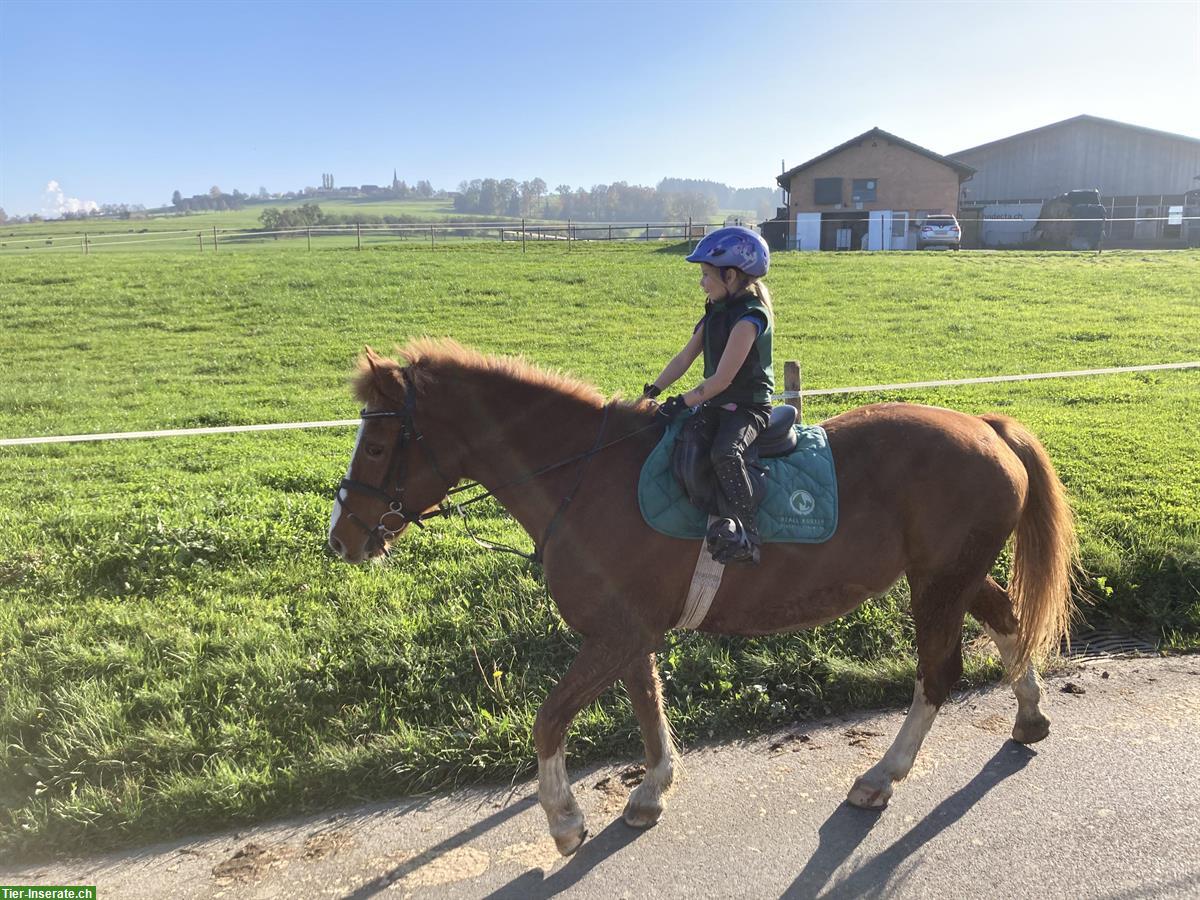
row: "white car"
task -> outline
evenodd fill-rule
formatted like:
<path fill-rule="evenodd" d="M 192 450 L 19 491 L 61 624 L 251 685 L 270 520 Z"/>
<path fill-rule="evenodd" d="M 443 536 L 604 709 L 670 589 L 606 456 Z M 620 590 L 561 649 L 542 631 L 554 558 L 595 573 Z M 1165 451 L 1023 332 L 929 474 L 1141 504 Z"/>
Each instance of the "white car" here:
<path fill-rule="evenodd" d="M 942 247 L 956 250 L 960 249 L 961 235 L 960 225 L 954 215 L 930 215 L 924 221 L 919 229 L 917 244 L 918 250 L 934 247 Z"/>

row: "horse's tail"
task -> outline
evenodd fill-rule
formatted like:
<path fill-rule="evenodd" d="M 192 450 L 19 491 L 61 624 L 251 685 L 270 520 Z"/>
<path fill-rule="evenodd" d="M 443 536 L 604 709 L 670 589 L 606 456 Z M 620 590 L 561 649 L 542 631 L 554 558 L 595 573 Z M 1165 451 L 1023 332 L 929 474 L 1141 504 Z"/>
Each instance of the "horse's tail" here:
<path fill-rule="evenodd" d="M 997 415 L 985 415 L 981 417 L 1006 442 L 1023 464 L 1029 479 L 1027 497 L 1016 529 L 1013 568 L 1008 589 L 1018 620 L 1017 658 L 1008 666 L 1010 677 L 1018 677 L 1032 660 L 1054 650 L 1068 634 L 1074 611 L 1072 594 L 1078 562 L 1078 548 L 1072 513 L 1065 490 L 1046 451 L 1034 434 L 1013 419 Z"/>

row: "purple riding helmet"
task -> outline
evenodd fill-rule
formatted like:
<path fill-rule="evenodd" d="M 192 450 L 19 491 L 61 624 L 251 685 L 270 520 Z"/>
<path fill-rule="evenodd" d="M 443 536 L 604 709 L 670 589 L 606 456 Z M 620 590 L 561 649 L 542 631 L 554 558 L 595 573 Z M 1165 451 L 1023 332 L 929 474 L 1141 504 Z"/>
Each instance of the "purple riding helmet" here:
<path fill-rule="evenodd" d="M 716 230 L 703 238 L 686 260 L 697 263 L 707 263 L 721 268 L 734 267 L 753 277 L 762 277 L 768 273 L 770 252 L 767 243 L 756 231 L 740 226 L 731 226 Z"/>

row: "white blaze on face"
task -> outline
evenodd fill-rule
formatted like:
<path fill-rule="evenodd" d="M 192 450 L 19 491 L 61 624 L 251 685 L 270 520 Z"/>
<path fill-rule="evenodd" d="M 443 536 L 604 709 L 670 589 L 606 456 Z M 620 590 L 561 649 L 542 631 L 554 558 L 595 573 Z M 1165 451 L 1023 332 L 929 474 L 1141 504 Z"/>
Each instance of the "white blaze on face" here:
<path fill-rule="evenodd" d="M 332 511 L 328 537 L 332 537 L 342 515 L 341 490 L 339 490 L 335 497 L 335 502 Z M 345 477 L 349 478 L 353 462 L 358 452 L 362 437 L 365 423 L 360 422 L 356 437 L 356 441 L 352 452 Z"/>

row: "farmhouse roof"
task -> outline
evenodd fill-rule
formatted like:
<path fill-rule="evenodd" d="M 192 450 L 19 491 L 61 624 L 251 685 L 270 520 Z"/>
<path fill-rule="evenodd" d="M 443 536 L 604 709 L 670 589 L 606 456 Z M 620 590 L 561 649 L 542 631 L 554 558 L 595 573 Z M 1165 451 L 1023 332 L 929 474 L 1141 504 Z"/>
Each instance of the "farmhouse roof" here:
<path fill-rule="evenodd" d="M 1076 123 L 1087 123 L 1098 124 L 1170 139 L 1196 143 L 1200 143 L 1200 138 L 1193 137 L 1085 114 L 1076 116 L 959 151 L 955 155 L 970 153 L 1028 137 Z"/>
<path fill-rule="evenodd" d="M 870 138 L 879 138 L 895 145 L 901 146 L 949 167 L 959 173 L 961 180 L 974 174 L 977 170 L 956 160 L 940 155 L 879 128 L 875 127 L 800 165 L 788 170 L 777 177 L 777 183 L 786 190 L 792 177 L 803 170 L 812 166 Z"/>

